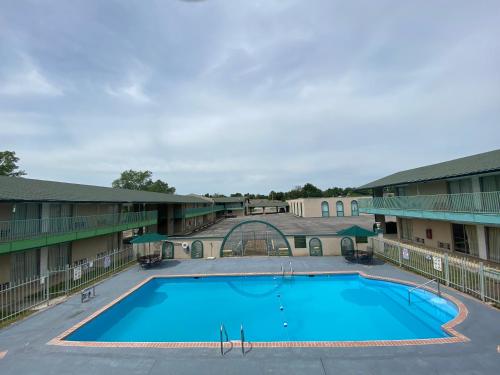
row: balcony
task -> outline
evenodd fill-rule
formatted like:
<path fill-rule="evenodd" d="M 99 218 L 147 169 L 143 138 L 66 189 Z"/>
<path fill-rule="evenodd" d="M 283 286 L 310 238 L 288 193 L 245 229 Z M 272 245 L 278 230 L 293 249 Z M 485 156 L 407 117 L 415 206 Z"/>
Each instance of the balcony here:
<path fill-rule="evenodd" d="M 472 222 L 479 224 L 500 224 L 500 192 L 487 192 L 455 194 L 426 195 L 414 196 L 379 197 L 362 199 L 358 200 L 359 209 L 361 213 L 372 214 L 440 220 Z"/>
<path fill-rule="evenodd" d="M 143 211 L 126 213 L 86 216 L 64 217 L 27 220 L 0 221 L 0 254 L 14 251 L 47 246 L 59 243 L 98 236 L 102 235 L 155 224 L 157 223 L 157 211 Z"/>
<path fill-rule="evenodd" d="M 212 206 L 201 207 L 193 208 L 187 208 L 183 210 L 184 211 L 179 210 L 175 212 L 174 217 L 177 219 L 190 218 L 210 214 L 224 210 L 224 206 L 222 205 L 214 205 Z"/>

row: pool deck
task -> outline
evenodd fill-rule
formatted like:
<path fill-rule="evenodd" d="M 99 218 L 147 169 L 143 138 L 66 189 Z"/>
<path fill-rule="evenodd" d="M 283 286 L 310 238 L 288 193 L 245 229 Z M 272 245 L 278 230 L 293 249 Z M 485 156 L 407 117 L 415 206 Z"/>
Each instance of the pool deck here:
<path fill-rule="evenodd" d="M 82 304 L 78 295 L 0 330 L 0 374 L 108 374 L 305 374 L 309 375 L 324 374 L 497 374 L 500 367 L 500 311 L 451 289 L 443 287 L 443 291 L 459 299 L 467 307 L 469 315 L 464 322 L 455 327 L 457 331 L 468 337 L 471 341 L 461 343 L 408 346 L 325 348 L 253 348 L 243 357 L 239 348 L 235 348 L 222 357 L 216 348 L 195 348 L 197 349 L 69 347 L 46 344 L 52 339 L 109 303 L 151 275 L 165 275 L 266 272 L 279 272 L 281 263 L 288 264 L 288 258 L 257 257 L 253 258 L 230 258 L 211 260 L 172 260 L 164 263 L 161 268 L 143 270 L 135 266 L 99 284 L 96 288 L 96 297 L 89 302 Z M 388 264 L 363 265 L 349 264 L 340 257 L 297 257 L 292 259 L 295 271 L 311 272 L 334 271 L 360 271 L 369 275 L 391 278 L 420 283 L 427 280 Z"/>

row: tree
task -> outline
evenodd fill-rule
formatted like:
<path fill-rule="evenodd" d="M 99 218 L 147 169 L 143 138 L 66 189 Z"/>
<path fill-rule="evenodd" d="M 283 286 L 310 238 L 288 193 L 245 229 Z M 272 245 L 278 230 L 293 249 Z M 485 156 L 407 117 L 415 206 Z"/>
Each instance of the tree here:
<path fill-rule="evenodd" d="M 155 181 L 152 180 L 152 172 L 147 170 L 145 171 L 140 171 L 128 170 L 123 172 L 122 171 L 120 178 L 113 181 L 112 187 L 117 188 L 155 192 L 171 194 L 175 193 L 175 187 L 171 187 L 165 182 L 159 179 Z"/>
<path fill-rule="evenodd" d="M 302 191 L 302 196 L 305 197 L 322 197 L 323 195 L 323 191 L 317 187 L 310 183 L 307 183 L 303 186 Z"/>
<path fill-rule="evenodd" d="M 26 175 L 25 171 L 18 169 L 20 168 L 16 165 L 20 158 L 16 157 L 16 156 L 14 151 L 0 151 L 0 175 L 6 176 L 17 177 L 21 176 Z"/>

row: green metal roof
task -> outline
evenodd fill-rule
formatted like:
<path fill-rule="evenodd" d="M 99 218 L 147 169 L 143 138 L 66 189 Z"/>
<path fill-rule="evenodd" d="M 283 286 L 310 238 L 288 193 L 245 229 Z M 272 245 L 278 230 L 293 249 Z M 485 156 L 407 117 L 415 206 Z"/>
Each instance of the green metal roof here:
<path fill-rule="evenodd" d="M 245 198 L 243 197 L 215 197 L 217 198 L 212 198 L 214 202 L 219 203 L 239 203 L 243 202 Z"/>
<path fill-rule="evenodd" d="M 358 189 L 364 189 L 420 182 L 450 178 L 491 172 L 500 171 L 500 149 L 492 151 L 452 160 L 399 172 L 374 181 L 359 187 Z"/>
<path fill-rule="evenodd" d="M 198 197 L 158 193 L 105 187 L 58 182 L 14 177 L 0 176 L 0 201 L 28 201 L 77 202 L 89 202 L 124 203 L 207 203 L 205 200 Z"/>
<path fill-rule="evenodd" d="M 288 206 L 288 203 L 281 201 L 276 200 L 260 199 L 253 199 L 249 201 L 248 207 L 253 207 L 251 208 L 258 207 L 284 207 Z"/>

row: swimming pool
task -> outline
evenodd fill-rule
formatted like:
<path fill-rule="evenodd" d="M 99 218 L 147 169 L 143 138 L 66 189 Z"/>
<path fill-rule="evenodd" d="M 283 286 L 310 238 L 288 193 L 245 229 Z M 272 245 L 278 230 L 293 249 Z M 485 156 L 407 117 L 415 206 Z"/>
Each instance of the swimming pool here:
<path fill-rule="evenodd" d="M 244 327 L 246 340 L 254 343 L 333 342 L 366 342 L 370 341 L 446 339 L 452 335 L 441 327 L 458 316 L 458 307 L 446 299 L 424 290 L 417 290 L 412 293 L 412 302 L 408 304 L 408 290 L 410 286 L 388 281 L 376 280 L 357 274 L 332 275 L 258 276 L 161 277 L 152 278 L 122 299 L 96 314 L 62 335 L 60 339 L 66 342 L 89 343 L 218 343 L 220 336 L 220 325 L 223 323 L 231 340 L 240 340 L 240 326 Z"/>

